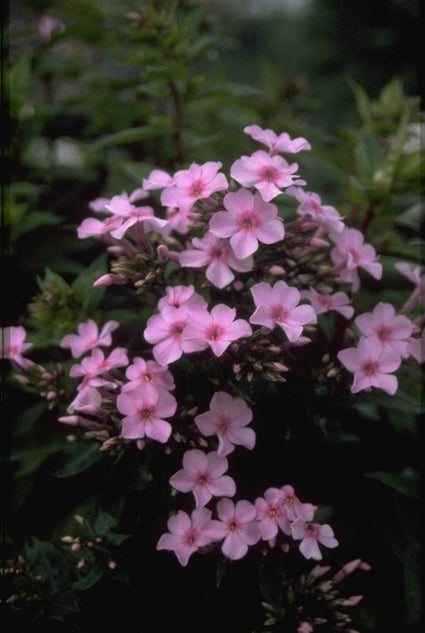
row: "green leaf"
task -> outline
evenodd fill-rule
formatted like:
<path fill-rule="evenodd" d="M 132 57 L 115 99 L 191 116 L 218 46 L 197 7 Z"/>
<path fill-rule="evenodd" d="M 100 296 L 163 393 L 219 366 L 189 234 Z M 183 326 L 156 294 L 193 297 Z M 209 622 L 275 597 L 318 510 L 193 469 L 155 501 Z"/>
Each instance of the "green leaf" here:
<path fill-rule="evenodd" d="M 168 134 L 170 128 L 165 126 L 161 127 L 144 126 L 142 127 L 135 127 L 115 133 L 104 136 L 96 140 L 90 147 L 92 151 L 100 149 L 107 146 L 122 145 L 128 144 L 147 139 L 155 138 L 155 137 Z"/>
<path fill-rule="evenodd" d="M 419 478 L 415 472 L 410 468 L 406 468 L 402 473 L 396 474 L 388 472 L 380 471 L 364 474 L 364 476 L 369 478 L 374 479 L 404 495 L 417 499 L 420 498 L 419 483 Z"/>
<path fill-rule="evenodd" d="M 103 565 L 98 561 L 83 575 L 77 580 L 72 583 L 72 589 L 80 591 L 84 591 L 94 586 L 102 577 L 104 573 Z"/>
<path fill-rule="evenodd" d="M 358 174 L 361 182 L 366 185 L 370 184 L 373 175 L 382 165 L 384 156 L 382 149 L 377 139 L 373 136 L 367 133 L 363 133 L 358 144 L 355 149 L 355 157 Z"/>
<path fill-rule="evenodd" d="M 102 455 L 97 444 L 93 442 L 87 444 L 79 443 L 73 446 L 69 453 L 64 453 L 64 458 L 66 461 L 65 465 L 54 472 L 54 476 L 58 478 L 64 478 L 76 475 L 86 470 L 99 461 Z"/>
<path fill-rule="evenodd" d="M 98 509 L 96 513 L 96 517 L 93 524 L 93 528 L 96 534 L 101 535 L 105 535 L 111 528 L 115 527 L 117 522 L 114 517 L 107 513 L 99 509 Z"/>
<path fill-rule="evenodd" d="M 106 254 L 101 254 L 97 259 L 92 262 L 88 268 L 83 269 L 74 281 L 71 287 L 75 290 L 75 295 L 81 304 L 82 308 L 84 312 L 90 314 L 96 309 L 103 297 L 105 292 L 105 287 L 93 287 L 93 283 L 100 277 L 107 272 L 107 258 Z"/>
<path fill-rule="evenodd" d="M 349 81 L 350 85 L 355 97 L 356 102 L 358 111 L 360 115 L 363 119 L 366 124 L 369 124 L 371 117 L 371 105 L 370 100 L 366 92 L 360 85 L 353 81 Z"/>

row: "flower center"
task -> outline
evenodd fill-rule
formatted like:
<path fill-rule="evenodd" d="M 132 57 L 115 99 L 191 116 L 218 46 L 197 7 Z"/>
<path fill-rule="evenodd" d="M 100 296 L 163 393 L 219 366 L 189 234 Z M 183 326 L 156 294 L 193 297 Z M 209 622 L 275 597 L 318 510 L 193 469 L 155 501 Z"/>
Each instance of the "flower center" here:
<path fill-rule="evenodd" d="M 371 376 L 377 373 L 378 368 L 379 366 L 378 362 L 370 360 L 363 365 L 363 371 L 367 376 Z"/>
<path fill-rule="evenodd" d="M 229 419 L 225 417 L 220 419 L 220 422 L 218 426 L 218 430 L 223 433 L 224 433 L 228 430 L 229 426 Z"/>
<path fill-rule="evenodd" d="M 217 324 L 213 324 L 209 329 L 207 334 L 207 338 L 210 340 L 215 341 L 220 339 L 223 333 L 223 328 Z"/>
<path fill-rule="evenodd" d="M 145 374 L 143 377 L 144 382 L 148 382 L 147 383 L 152 381 L 152 376 L 149 374 Z"/>
<path fill-rule="evenodd" d="M 198 534 L 192 529 L 187 533 L 185 537 L 185 541 L 187 545 L 192 546 L 196 543 L 198 536 Z"/>
<path fill-rule="evenodd" d="M 173 323 L 170 334 L 176 338 L 180 338 L 183 332 L 184 328 L 186 324 L 182 322 L 178 322 L 174 324 Z"/>
<path fill-rule="evenodd" d="M 201 181 L 197 181 L 191 185 L 191 194 L 195 197 L 199 197 L 203 194 L 204 187 L 203 183 Z"/>
<path fill-rule="evenodd" d="M 392 331 L 390 327 L 382 325 L 384 326 L 379 327 L 377 331 L 377 335 L 380 341 L 383 342 L 390 341 L 392 337 Z"/>
<path fill-rule="evenodd" d="M 276 517 L 277 515 L 277 510 L 274 508 L 270 508 L 268 511 L 269 516 L 272 518 Z"/>
<path fill-rule="evenodd" d="M 287 315 L 287 311 L 283 306 L 279 305 L 273 305 L 271 309 L 271 317 L 274 321 L 279 322 L 283 322 L 285 319 Z"/>
<path fill-rule="evenodd" d="M 263 180 L 267 180 L 269 182 L 274 182 L 278 174 L 276 169 L 272 166 L 268 166 L 263 168 L 262 168 L 260 172 L 260 175 Z"/>
<path fill-rule="evenodd" d="M 201 486 L 205 486 L 207 483 L 207 477 L 204 475 L 200 475 L 198 478 L 198 484 Z"/>
<path fill-rule="evenodd" d="M 231 521 L 229 525 L 229 529 L 231 532 L 235 532 L 238 528 L 238 527 L 237 523 L 233 520 L 234 521 Z"/>
<path fill-rule="evenodd" d="M 150 418 L 152 413 L 150 409 L 145 409 L 141 411 L 141 418 L 146 420 Z"/>

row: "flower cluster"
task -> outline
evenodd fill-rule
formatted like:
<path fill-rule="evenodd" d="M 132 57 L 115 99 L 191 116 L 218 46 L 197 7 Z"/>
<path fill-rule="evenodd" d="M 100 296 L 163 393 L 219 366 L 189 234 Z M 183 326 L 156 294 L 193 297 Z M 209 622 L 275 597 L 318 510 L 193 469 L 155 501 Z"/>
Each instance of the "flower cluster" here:
<path fill-rule="evenodd" d="M 139 294 L 147 290 L 157 296 L 155 308 L 140 325 L 138 350 L 113 347 L 113 334 L 121 325 L 115 320 L 107 321 L 101 328 L 92 318 L 79 324 L 77 333 L 68 333 L 60 343 L 76 359 L 68 375 L 80 381 L 60 423 L 83 427 L 108 450 L 134 442 L 141 451 L 152 442 L 185 446 L 181 468 L 168 479 L 175 491 L 193 494 L 195 507 L 190 515 L 181 509 L 168 519 L 168 532 L 161 536 L 156 547 L 174 551 L 183 566 L 193 552 L 220 541 L 222 553 L 231 560 L 243 557 L 251 546 L 263 540 L 273 546 L 280 535 L 299 541 L 299 549 L 306 558 L 321 559 L 318 543 L 331 548 L 337 545 L 331 526 L 314 523 L 315 505 L 300 502 L 290 484 L 267 488 L 258 499 L 234 499 L 238 484 L 228 473 L 229 457 L 238 446 L 252 451 L 256 443 L 256 416 L 235 385 L 255 379 L 282 382 L 297 361 L 297 348 L 312 344 L 320 324 L 318 316 L 334 310 L 343 329 L 348 331 L 352 318 L 359 333 L 358 346 L 336 350 L 325 379 L 338 379 L 344 385 L 345 370 L 354 374 L 351 393 L 375 387 L 394 395 L 398 387 L 395 372 L 402 362 L 423 362 L 420 333 L 424 317 L 409 317 L 405 314 L 424 301 L 422 273 L 402 261 L 396 268 L 416 286 L 399 313 L 392 304 L 380 302 L 371 312 L 356 315 L 352 300 L 365 273 L 379 280 L 384 270 L 372 245 L 365 243 L 361 231 L 348 227 L 337 210 L 303 187 L 307 184 L 298 176 L 298 165 L 281 156 L 311 149 L 308 141 L 251 125 L 243 131 L 267 147 L 234 161 L 227 178 L 220 162 L 195 163 L 173 174 L 155 168 L 135 191 L 94 200 L 89 207 L 101 218 L 86 218 L 78 228 L 78 238 L 94 238 L 104 243 L 111 259 L 110 272 L 96 280 L 94 286 L 131 285 Z M 190 403 L 179 400 L 173 368 L 191 358 L 194 364 L 213 363 L 217 387 L 210 400 L 209 410 L 192 414 L 193 425 L 180 431 Z M 32 365 L 23 355 L 29 349 L 24 328 L 6 328 L 2 352 L 24 374 Z M 215 519 L 206 504 L 218 497 Z"/>

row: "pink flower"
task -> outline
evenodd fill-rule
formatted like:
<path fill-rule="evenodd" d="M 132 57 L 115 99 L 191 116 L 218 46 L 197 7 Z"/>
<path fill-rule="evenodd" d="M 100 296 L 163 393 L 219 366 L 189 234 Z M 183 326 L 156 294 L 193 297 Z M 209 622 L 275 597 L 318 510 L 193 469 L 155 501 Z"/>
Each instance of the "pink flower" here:
<path fill-rule="evenodd" d="M 195 287 L 191 284 L 187 286 L 183 285 L 171 286 L 166 286 L 165 291 L 166 295 L 160 299 L 157 305 L 159 310 L 162 310 L 164 307 L 169 306 L 176 308 L 184 306 L 189 309 L 207 308 L 207 303 L 203 297 L 195 291 Z"/>
<path fill-rule="evenodd" d="M 186 566 L 191 555 L 200 548 L 208 544 L 221 538 L 220 522 L 211 519 L 211 511 L 205 508 L 197 508 L 192 512 L 191 517 L 181 510 L 169 519 L 167 525 L 169 532 L 162 535 L 159 540 L 156 547 L 157 550 L 169 550 L 174 551 L 181 565 Z"/>
<path fill-rule="evenodd" d="M 167 365 L 181 357 L 184 352 L 192 352 L 205 349 L 205 345 L 192 339 L 184 339 L 183 335 L 189 323 L 189 311 L 187 307 L 183 305 L 178 308 L 166 306 L 162 309 L 160 314 L 151 316 L 147 322 L 147 326 L 144 332 L 144 338 L 150 343 L 154 344 L 153 353 L 155 360 L 161 365 Z"/>
<path fill-rule="evenodd" d="M 163 419 L 173 416 L 177 407 L 177 401 L 169 392 L 162 390 L 155 394 L 150 392 L 149 396 L 137 389 L 125 392 L 118 395 L 117 400 L 117 410 L 125 415 L 122 421 L 121 437 L 128 439 L 138 439 L 146 436 L 159 442 L 164 443 L 169 439 L 172 429 L 171 425 Z"/>
<path fill-rule="evenodd" d="M 406 312 L 410 310 L 418 303 L 425 306 L 425 275 L 421 274 L 421 267 L 411 267 L 407 262 L 400 262 L 395 264 L 395 268 L 415 285 L 415 287 L 411 295 L 401 309 L 401 312 Z"/>
<path fill-rule="evenodd" d="M 106 359 L 102 350 L 98 348 L 94 348 L 91 353 L 91 356 L 84 358 L 81 362 L 81 364 L 76 364 L 71 367 L 69 374 L 71 377 L 82 376 L 86 376 L 90 378 L 108 373 L 112 369 L 128 365 L 127 349 L 123 348 L 115 348 Z"/>
<path fill-rule="evenodd" d="M 296 288 L 288 286 L 285 281 L 277 281 L 272 288 L 267 282 L 261 282 L 252 286 L 251 291 L 256 307 L 255 311 L 249 320 L 251 323 L 265 326 L 272 329 L 277 325 L 284 331 L 289 341 L 294 342 L 300 337 L 304 325 L 317 322 L 316 314 L 311 306 L 305 305 L 298 305 L 300 298 L 300 293 Z"/>
<path fill-rule="evenodd" d="M 364 313 L 356 317 L 355 322 L 364 336 L 375 336 L 381 343 L 383 347 L 391 348 L 395 352 L 404 358 L 408 355 L 408 340 L 412 333 L 413 329 L 413 324 L 407 317 L 400 315 L 396 315 L 395 307 L 390 304 L 381 302 L 375 306 L 373 312 Z"/>
<path fill-rule="evenodd" d="M 252 330 L 248 323 L 242 319 L 235 319 L 236 313 L 236 309 L 227 306 L 223 304 L 218 304 L 212 308 L 211 313 L 206 310 L 200 310 L 191 314 L 191 320 L 182 334 L 182 339 L 184 343 L 192 343 L 193 347 L 198 346 L 196 349 L 205 349 L 209 346 L 217 357 L 221 356 L 230 344 L 231 342 L 240 338 L 252 335 Z"/>
<path fill-rule="evenodd" d="M 250 256 L 257 250 L 259 241 L 263 243 L 270 244 L 280 241 L 284 236 L 284 229 L 282 221 L 278 216 L 278 211 L 276 206 L 267 202 L 258 194 L 254 195 L 246 189 L 241 189 L 235 193 L 228 193 L 224 198 L 223 203 L 226 211 L 220 211 L 214 214 L 210 221 L 210 231 L 216 236 L 230 239 L 230 243 L 238 259 L 244 259 Z"/>
<path fill-rule="evenodd" d="M 295 197 L 301 203 L 298 209 L 298 213 L 302 216 L 307 216 L 322 226 L 328 231 L 341 232 L 344 228 L 344 223 L 338 211 L 332 206 L 322 204 L 321 199 L 318 194 L 311 192 L 305 192 L 302 188 L 293 186 L 287 189 L 285 193 Z"/>
<path fill-rule="evenodd" d="M 356 393 L 369 387 L 375 387 L 380 388 L 392 395 L 396 392 L 398 385 L 396 376 L 388 375 L 400 366 L 401 360 L 400 355 L 396 353 L 393 349 L 383 347 L 381 342 L 375 337 L 362 337 L 357 347 L 345 349 L 338 352 L 337 357 L 348 370 L 354 373 L 354 381 L 351 388 L 351 393 Z"/>
<path fill-rule="evenodd" d="M 315 523 L 306 523 L 301 519 L 296 519 L 291 525 L 292 537 L 296 540 L 301 539 L 299 549 L 306 559 L 322 560 L 322 555 L 319 549 L 318 542 L 329 548 L 334 548 L 338 546 L 338 542 L 334 537 L 333 529 L 327 524 L 322 525 Z"/>
<path fill-rule="evenodd" d="M 312 633 L 313 631 L 314 630 L 312 625 L 307 621 L 302 621 L 298 627 L 297 629 L 297 633 Z"/>
<path fill-rule="evenodd" d="M 110 333 L 119 327 L 119 322 L 112 320 L 107 322 L 102 328 L 100 334 L 99 333 L 97 324 L 91 318 L 87 322 L 78 324 L 78 334 L 72 334 L 66 335 L 61 341 L 59 346 L 63 348 L 70 347 L 73 358 L 77 358 L 87 351 L 99 346 L 110 346 L 112 341 Z"/>
<path fill-rule="evenodd" d="M 110 216 L 102 221 L 95 218 L 85 218 L 77 230 L 77 236 L 81 239 L 92 237 L 98 237 L 109 234 L 119 228 L 122 224 L 122 218 L 115 216 Z"/>
<path fill-rule="evenodd" d="M 352 284 L 353 291 L 358 291 L 360 284 L 357 270 L 360 266 L 376 279 L 380 279 L 382 275 L 382 265 L 376 261 L 376 250 L 369 244 L 364 244 L 364 236 L 359 230 L 346 228 L 338 233 L 333 233 L 329 236 L 337 244 L 331 251 L 331 257 L 342 280 Z"/>
<path fill-rule="evenodd" d="M 321 293 L 312 288 L 308 290 L 302 290 L 300 293 L 301 297 L 309 300 L 316 314 L 317 315 L 332 310 L 338 312 L 346 318 L 349 319 L 354 315 L 354 308 L 348 305 L 350 300 L 346 293 L 339 291 L 333 294 Z"/>
<path fill-rule="evenodd" d="M 180 264 L 184 267 L 190 267 L 194 268 L 207 266 L 206 272 L 206 276 L 209 281 L 218 288 L 223 288 L 235 279 L 231 269 L 241 272 L 247 272 L 252 270 L 253 260 L 251 256 L 244 259 L 237 258 L 228 242 L 217 237 L 212 232 L 207 232 L 203 238 L 193 238 L 192 245 L 196 248 L 184 250 L 179 256 Z"/>
<path fill-rule="evenodd" d="M 230 171 L 231 177 L 241 184 L 245 187 L 255 187 L 261 194 L 264 201 L 268 202 L 281 193 L 282 188 L 295 184 L 304 184 L 304 181 L 294 181 L 294 178 L 299 178 L 296 172 L 298 168 L 298 164 L 294 163 L 290 165 L 283 157 L 276 155 L 273 156 L 262 150 L 258 150 L 249 157 L 243 156 L 234 162 Z"/>
<path fill-rule="evenodd" d="M 410 338 L 408 342 L 408 346 L 407 350 L 409 357 L 414 359 L 419 363 L 425 362 L 425 330 L 423 330 L 419 338 Z"/>
<path fill-rule="evenodd" d="M 224 474 L 228 468 L 228 461 L 225 456 L 220 456 L 214 451 L 207 454 L 198 449 L 193 449 L 185 452 L 183 459 L 183 468 L 175 473 L 170 479 L 170 484 L 179 491 L 184 493 L 193 492 L 197 507 L 201 507 L 207 504 L 213 496 L 233 496 L 236 491 L 236 486 L 234 480 L 230 477 Z"/>
<path fill-rule="evenodd" d="M 164 189 L 161 195 L 161 203 L 165 206 L 172 207 L 176 207 L 182 211 L 189 210 L 197 200 L 207 198 L 212 194 L 218 191 L 228 189 L 228 184 L 227 180 L 223 173 L 218 173 L 218 170 L 222 167 L 222 163 L 210 161 L 201 166 L 193 162 L 187 170 L 178 171 L 174 175 L 173 184 Z"/>
<path fill-rule="evenodd" d="M 233 398 L 228 394 L 220 390 L 214 394 L 210 402 L 210 410 L 195 417 L 195 422 L 202 434 L 208 437 L 217 434 L 219 443 L 217 453 L 220 456 L 227 455 L 234 451 L 235 445 L 241 445 L 250 450 L 255 446 L 255 432 L 250 428 L 246 428 L 248 424 L 252 421 L 252 412 L 243 399 L 239 398 Z"/>
<path fill-rule="evenodd" d="M 110 231 L 110 234 L 117 239 L 121 239 L 129 228 L 135 224 L 141 222 L 147 223 L 143 226 L 146 232 L 155 228 L 162 228 L 167 225 L 167 221 L 155 217 L 152 207 L 148 206 L 144 206 L 138 207 L 134 205 L 126 192 L 112 197 L 110 201 L 106 206 L 107 210 L 111 212 L 114 217 L 118 217 L 123 220 L 120 226 Z"/>
<path fill-rule="evenodd" d="M 302 503 L 295 494 L 294 489 L 291 485 L 285 485 L 280 488 L 280 501 L 285 510 L 286 515 L 290 521 L 294 521 L 299 518 L 305 521 L 310 521 L 313 519 L 314 513 L 317 507 L 309 503 Z"/>
<path fill-rule="evenodd" d="M 217 504 L 217 511 L 219 518 L 223 524 L 223 532 L 224 540 L 222 546 L 222 551 L 226 556 L 232 560 L 238 560 L 245 556 L 248 550 L 248 546 L 253 545 L 259 541 L 261 537 L 260 531 L 256 519 L 256 509 L 253 504 L 245 500 L 241 500 L 234 504 L 229 498 L 223 498 Z"/>
<path fill-rule="evenodd" d="M 174 181 L 173 177 L 163 170 L 157 169 L 153 169 L 149 175 L 147 179 L 143 179 L 143 189 L 147 190 L 158 189 L 168 187 L 172 185 Z"/>
<path fill-rule="evenodd" d="M 251 125 L 244 128 L 244 132 L 249 135 L 255 140 L 265 145 L 269 148 L 272 155 L 279 152 L 288 153 L 297 153 L 302 150 L 310 150 L 311 146 L 309 142 L 302 137 L 291 139 L 288 133 L 284 132 L 278 135 L 272 129 L 263 129 L 256 125 Z"/>
<path fill-rule="evenodd" d="M 121 392 L 138 389 L 145 394 L 148 399 L 151 395 L 156 394 L 162 389 L 168 391 L 174 389 L 175 385 L 173 375 L 168 371 L 166 366 L 162 366 L 154 361 L 145 361 L 143 358 L 135 357 L 132 364 L 126 369 L 126 377 L 130 380 L 121 387 Z"/>
<path fill-rule="evenodd" d="M 9 327 L 1 328 L 0 347 L 0 357 L 10 359 L 14 365 L 22 369 L 25 369 L 32 363 L 21 355 L 32 346 L 32 343 L 26 343 L 25 341 L 27 334 L 23 326 L 11 326 Z"/>
<path fill-rule="evenodd" d="M 175 207 L 166 207 L 167 228 L 169 231 L 173 230 L 180 234 L 185 235 L 189 232 L 190 229 L 193 225 L 198 216 L 192 209 L 179 209 Z"/>
<path fill-rule="evenodd" d="M 257 518 L 259 527 L 261 534 L 261 538 L 268 541 L 273 539 L 278 535 L 279 528 L 287 535 L 291 535 L 290 522 L 285 506 L 282 502 L 282 490 L 272 487 L 264 491 L 264 497 L 258 497 L 255 501 L 255 505 L 257 512 Z"/>

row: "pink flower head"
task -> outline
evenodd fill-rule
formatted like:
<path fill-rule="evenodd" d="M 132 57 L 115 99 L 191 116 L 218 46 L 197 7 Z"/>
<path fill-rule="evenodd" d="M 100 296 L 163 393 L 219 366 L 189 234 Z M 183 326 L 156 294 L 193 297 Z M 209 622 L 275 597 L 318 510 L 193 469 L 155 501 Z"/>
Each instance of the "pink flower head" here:
<path fill-rule="evenodd" d="M 223 498 L 217 504 L 217 511 L 219 518 L 223 525 L 223 532 L 224 540 L 222 546 L 222 551 L 225 556 L 232 560 L 236 560 L 240 559 L 246 555 L 249 546 L 253 545 L 259 541 L 261 537 L 260 531 L 256 519 L 256 509 L 253 504 L 245 500 L 241 500 L 234 504 L 229 498 Z"/>
<path fill-rule="evenodd" d="M 311 306 L 305 305 L 298 305 L 300 298 L 300 293 L 296 288 L 288 286 L 284 281 L 280 280 L 272 286 L 264 281 L 254 285 L 251 289 L 256 309 L 249 321 L 254 324 L 262 325 L 272 329 L 277 325 L 284 331 L 289 341 L 292 342 L 296 341 L 301 335 L 304 325 L 317 322 L 315 311 Z"/>
<path fill-rule="evenodd" d="M 195 287 L 191 284 L 189 285 L 166 286 L 165 291 L 166 295 L 160 299 L 157 305 L 158 309 L 161 310 L 167 306 L 177 308 L 184 307 L 190 310 L 191 309 L 196 310 L 202 308 L 207 309 L 207 303 L 203 297 L 195 291 Z"/>
<path fill-rule="evenodd" d="M 106 322 L 99 333 L 97 324 L 91 318 L 87 322 L 78 324 L 78 334 L 70 334 L 65 336 L 60 343 L 60 347 L 65 348 L 70 347 L 73 358 L 77 358 L 87 351 L 99 346 L 110 346 L 112 341 L 110 333 L 119 327 L 119 323 L 113 320 Z"/>
<path fill-rule="evenodd" d="M 362 337 L 357 347 L 348 348 L 338 352 L 337 357 L 348 370 L 354 373 L 354 380 L 351 389 L 351 393 L 356 393 L 369 387 L 376 387 L 382 389 L 392 396 L 396 391 L 398 386 L 397 377 L 390 375 L 393 371 L 397 370 L 401 363 L 401 356 L 389 347 L 383 347 L 380 340 L 372 336 L 366 338 Z"/>
<path fill-rule="evenodd" d="M 155 360 L 161 365 L 167 365 L 181 357 L 184 352 L 188 353 L 205 349 L 206 345 L 193 339 L 186 339 L 183 336 L 188 326 L 190 312 L 187 306 L 183 305 L 178 308 L 167 306 L 163 307 L 160 314 L 151 316 L 147 322 L 147 326 L 144 332 L 144 338 L 150 343 L 154 344 L 153 353 Z"/>
<path fill-rule="evenodd" d="M 288 188 L 285 193 L 295 197 L 301 203 L 298 209 L 298 213 L 302 216 L 307 216 L 325 228 L 328 232 L 332 231 L 338 233 L 344 229 L 344 222 L 338 211 L 332 206 L 322 204 L 320 196 L 312 192 L 305 192 L 302 188 L 293 186 Z"/>
<path fill-rule="evenodd" d="M 166 171 L 158 169 L 153 169 L 149 175 L 147 179 L 143 179 L 143 189 L 147 190 L 160 189 L 171 186 L 174 181 L 173 177 L 169 175 Z"/>
<path fill-rule="evenodd" d="M 338 546 L 338 541 L 335 539 L 333 529 L 327 524 L 322 525 L 315 523 L 306 523 L 301 519 L 296 519 L 291 525 L 292 537 L 296 540 L 301 540 L 299 548 L 306 559 L 322 560 L 322 556 L 318 544 L 320 543 L 326 547 L 330 548 L 334 548 Z"/>
<path fill-rule="evenodd" d="M 106 359 L 102 350 L 98 348 L 94 348 L 91 352 L 91 356 L 85 357 L 81 362 L 81 364 L 76 364 L 72 366 L 69 374 L 71 377 L 84 376 L 91 378 L 97 376 L 106 374 L 115 368 L 122 367 L 128 365 L 127 349 L 123 348 L 115 348 Z M 96 387 L 101 385 L 92 385 Z"/>
<path fill-rule="evenodd" d="M 404 358 L 408 355 L 408 340 L 412 333 L 413 329 L 413 323 L 405 316 L 397 315 L 393 305 L 381 302 L 375 306 L 373 312 L 364 313 L 356 317 L 355 322 L 364 336 L 374 336 L 381 342 L 382 346 L 389 348 Z"/>
<path fill-rule="evenodd" d="M 407 262 L 400 262 L 395 264 L 395 268 L 415 285 L 413 292 L 404 305 L 401 310 L 401 312 L 406 312 L 410 310 L 418 303 L 423 306 L 425 306 L 425 275 L 421 274 L 421 267 L 411 267 Z"/>
<path fill-rule="evenodd" d="M 350 299 L 346 293 L 339 291 L 333 294 L 321 293 L 312 288 L 308 290 L 302 290 L 300 293 L 301 297 L 309 300 L 317 316 L 318 315 L 332 310 L 338 312 L 346 318 L 349 319 L 354 315 L 354 307 L 347 305 L 350 303 Z"/>
<path fill-rule="evenodd" d="M 163 419 L 173 416 L 177 407 L 177 401 L 169 392 L 162 390 L 157 393 L 151 393 L 148 395 L 138 389 L 124 392 L 118 395 L 117 400 L 117 410 L 125 416 L 122 421 L 121 437 L 128 439 L 138 439 L 146 436 L 159 442 L 164 443 L 169 439 L 172 429 L 171 425 Z"/>
<path fill-rule="evenodd" d="M 264 493 L 264 497 L 258 497 L 255 501 L 255 505 L 257 512 L 257 519 L 262 539 L 268 541 L 273 539 L 278 535 L 279 528 L 287 535 L 291 535 L 290 522 L 286 509 L 282 501 L 282 493 L 280 489 L 270 487 Z"/>
<path fill-rule="evenodd" d="M 264 201 L 268 202 L 281 193 L 281 189 L 294 184 L 305 184 L 304 181 L 300 181 L 295 173 L 299 167 L 297 163 L 289 164 L 283 157 L 276 155 L 273 156 L 262 150 L 258 150 L 249 157 L 243 156 L 234 162 L 230 170 L 231 177 L 245 187 L 255 187 L 260 193 Z"/>
<path fill-rule="evenodd" d="M 218 304 L 212 308 L 210 313 L 206 310 L 201 310 L 191 313 L 191 320 L 182 334 L 182 339 L 184 343 L 191 343 L 197 349 L 205 349 L 209 346 L 217 357 L 221 356 L 230 344 L 231 342 L 240 338 L 252 335 L 252 330 L 248 323 L 242 319 L 235 319 L 236 313 L 236 309 L 227 306 L 223 304 Z"/>
<path fill-rule="evenodd" d="M 0 347 L 0 357 L 10 359 L 13 364 L 22 369 L 27 368 L 32 362 L 24 358 L 22 354 L 34 344 L 26 342 L 25 341 L 27 334 L 23 326 L 11 326 L 9 327 L 1 328 Z"/>
<path fill-rule="evenodd" d="M 291 139 L 288 133 L 284 132 L 278 135 L 272 129 L 263 129 L 256 125 L 252 125 L 245 127 L 243 131 L 257 141 L 265 145 L 269 148 L 272 155 L 279 152 L 288 153 L 297 153 L 302 150 L 310 150 L 311 146 L 309 142 L 302 137 Z"/>
<path fill-rule="evenodd" d="M 121 225 L 117 228 L 110 231 L 110 234 L 117 239 L 121 239 L 129 228 L 135 224 L 141 222 L 145 223 L 143 228 L 146 232 L 155 228 L 162 228 L 167 225 L 167 221 L 155 217 L 152 207 L 148 206 L 143 206 L 139 207 L 132 204 L 132 201 L 125 192 L 112 197 L 110 201 L 106 206 L 107 210 L 115 217 L 119 217 L 123 220 Z"/>
<path fill-rule="evenodd" d="M 192 245 L 196 248 L 184 250 L 179 257 L 180 264 L 184 267 L 192 267 L 196 268 L 206 266 L 206 276 L 209 281 L 218 288 L 223 288 L 235 279 L 231 269 L 241 272 L 247 272 L 252 270 L 253 260 L 251 256 L 243 259 L 237 258 L 228 242 L 219 238 L 209 231 L 201 238 L 193 238 Z"/>
<path fill-rule="evenodd" d="M 167 187 L 161 194 L 161 202 L 164 206 L 175 207 L 183 211 L 189 210 L 198 200 L 207 198 L 217 191 L 228 189 L 228 183 L 226 177 L 217 171 L 222 167 L 222 163 L 210 161 L 201 166 L 193 162 L 187 170 L 182 170 L 175 173 L 172 185 Z"/>
<path fill-rule="evenodd" d="M 203 435 L 207 436 L 217 435 L 219 444 L 217 451 L 217 455 L 222 456 L 227 455 L 234 451 L 235 445 L 241 445 L 250 450 L 255 446 L 255 434 L 253 430 L 246 427 L 252 420 L 253 415 L 251 410 L 243 399 L 239 398 L 233 398 L 228 394 L 220 390 L 214 394 L 210 402 L 210 408 L 207 412 L 200 414 L 195 417 L 195 422 Z"/>
<path fill-rule="evenodd" d="M 173 230 L 180 234 L 185 235 L 187 234 L 199 215 L 192 210 L 194 209 L 179 209 L 175 207 L 166 207 L 167 229 L 170 233 Z"/>
<path fill-rule="evenodd" d="M 157 550 L 169 550 L 174 551 L 181 565 L 186 566 L 191 555 L 200 548 L 220 539 L 221 533 L 219 522 L 211 519 L 212 512 L 206 508 L 196 508 L 192 513 L 190 517 L 184 512 L 180 510 L 173 516 L 169 519 L 167 525 L 169 532 L 162 535 L 159 540 L 156 547 Z"/>
<path fill-rule="evenodd" d="M 236 492 L 236 486 L 234 480 L 230 477 L 224 474 L 228 468 L 228 462 L 225 456 L 220 456 L 214 451 L 207 454 L 198 449 L 193 449 L 185 452 L 183 459 L 183 468 L 175 473 L 170 479 L 170 483 L 173 487 L 181 492 L 193 492 L 197 507 L 201 507 L 207 504 L 213 496 L 233 496 Z"/>
<path fill-rule="evenodd" d="M 77 236 L 81 239 L 92 237 L 100 237 L 111 233 L 121 227 L 122 223 L 122 219 L 117 216 L 110 216 L 102 221 L 95 218 L 85 218 L 77 230 Z"/>
<path fill-rule="evenodd" d="M 230 238 L 230 243 L 237 257 L 242 260 L 253 254 L 258 248 L 258 242 L 270 244 L 280 241 L 284 236 L 284 229 L 282 221 L 278 216 L 278 211 L 275 205 L 264 201 L 258 193 L 254 195 L 246 189 L 241 189 L 235 193 L 228 193 L 224 198 L 223 203 L 226 210 L 215 213 L 210 220 L 210 230 L 214 235 L 224 238 Z"/>
<path fill-rule="evenodd" d="M 298 517 L 304 521 L 311 521 L 317 508 L 317 507 L 309 503 L 302 503 L 295 494 L 294 489 L 291 485 L 285 485 L 280 488 L 280 502 L 289 520 L 294 522 Z"/>
<path fill-rule="evenodd" d="M 135 357 L 132 364 L 126 369 L 126 376 L 130 381 L 124 384 L 121 389 L 122 393 L 136 388 L 145 393 L 146 397 L 148 398 L 157 393 L 162 389 L 168 391 L 174 389 L 175 385 L 173 376 L 168 370 L 166 366 L 160 366 L 157 362 L 149 360 L 147 361 L 140 357 Z"/>
<path fill-rule="evenodd" d="M 382 275 L 382 265 L 376 261 L 376 250 L 369 244 L 364 244 L 364 237 L 360 230 L 352 228 L 345 228 L 340 232 L 329 235 L 336 245 L 331 251 L 331 257 L 336 266 L 342 280 L 352 284 L 353 291 L 357 291 L 360 284 L 358 274 L 358 268 L 363 268 L 376 279 L 380 279 Z"/>

